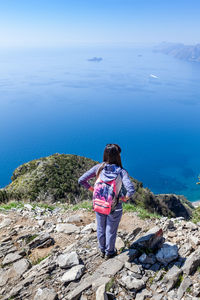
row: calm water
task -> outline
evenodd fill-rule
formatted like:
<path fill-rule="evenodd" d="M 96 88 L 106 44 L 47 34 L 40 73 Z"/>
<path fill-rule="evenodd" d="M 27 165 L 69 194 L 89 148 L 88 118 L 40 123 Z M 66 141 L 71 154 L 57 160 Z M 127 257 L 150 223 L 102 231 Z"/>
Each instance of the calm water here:
<path fill-rule="evenodd" d="M 18 50 L 0 51 L 0 187 L 7 185 L 14 169 L 21 164 L 30 160 L 55 153 L 71 153 L 89 157 L 96 160 L 101 160 L 104 145 L 111 142 L 118 143 L 122 146 L 122 161 L 129 174 L 141 181 L 155 193 L 173 193 L 184 194 L 191 201 L 200 200 L 200 187 L 196 184 L 200 170 L 200 64 L 196 64 L 180 61 L 165 55 L 154 53 L 150 49 L 112 48 L 82 48 L 77 49 L 73 48 L 58 50 Z M 95 56 L 104 58 L 101 62 L 92 62 L 87 60 Z"/>

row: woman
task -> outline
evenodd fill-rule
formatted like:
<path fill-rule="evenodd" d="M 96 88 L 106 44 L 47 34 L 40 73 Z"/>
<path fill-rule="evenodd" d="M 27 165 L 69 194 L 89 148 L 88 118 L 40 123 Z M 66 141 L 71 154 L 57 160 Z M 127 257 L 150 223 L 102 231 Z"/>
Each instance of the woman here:
<path fill-rule="evenodd" d="M 118 226 L 122 216 L 122 201 L 126 202 L 134 193 L 134 187 L 128 175 L 127 171 L 123 169 L 120 156 L 121 150 L 120 146 L 116 144 L 107 144 L 104 151 L 102 164 L 98 164 L 93 167 L 85 173 L 80 177 L 78 182 L 93 193 L 94 189 L 88 182 L 91 178 L 95 177 L 99 178 L 104 182 L 109 182 L 115 179 L 117 183 L 116 186 L 116 193 L 117 197 L 116 205 L 112 209 L 111 213 L 107 215 L 97 212 L 96 211 L 97 227 L 97 235 L 100 251 L 101 257 L 105 257 L 105 260 L 115 256 L 117 254 L 115 250 L 115 244 Z M 123 195 L 122 191 L 125 187 L 125 195 Z"/>

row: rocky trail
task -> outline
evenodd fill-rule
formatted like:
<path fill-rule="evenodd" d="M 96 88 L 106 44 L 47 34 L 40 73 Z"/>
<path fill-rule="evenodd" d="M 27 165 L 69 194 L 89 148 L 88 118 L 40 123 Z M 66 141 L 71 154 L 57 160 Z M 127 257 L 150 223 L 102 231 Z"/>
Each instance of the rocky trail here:
<path fill-rule="evenodd" d="M 30 203 L 19 209 L 6 210 L 0 211 L 0 299 L 5 300 L 18 299 L 29 300 L 47 300 L 64 299 L 69 300 L 74 299 L 91 300 L 115 299 L 119 300 L 128 299 L 181 300 L 200 299 L 200 224 L 195 224 L 189 221 L 185 221 L 182 217 L 170 219 L 166 218 L 141 220 L 134 212 L 124 213 L 120 225 L 116 245 L 118 252 L 117 256 L 106 261 L 100 257 L 97 245 L 95 216 L 93 212 L 82 209 L 77 211 L 69 210 L 64 211 L 59 206 L 53 210 L 37 206 L 34 208 Z"/>

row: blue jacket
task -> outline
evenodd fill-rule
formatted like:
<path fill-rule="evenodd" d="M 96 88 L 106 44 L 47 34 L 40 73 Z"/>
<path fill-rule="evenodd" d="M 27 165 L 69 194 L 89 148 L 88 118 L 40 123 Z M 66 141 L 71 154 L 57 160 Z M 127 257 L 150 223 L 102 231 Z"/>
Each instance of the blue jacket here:
<path fill-rule="evenodd" d="M 126 196 L 131 197 L 135 191 L 133 183 L 132 183 L 128 174 L 127 171 L 121 168 L 114 164 L 106 164 L 100 174 L 100 179 L 104 181 L 105 182 L 110 181 L 114 179 L 120 174 L 122 179 L 122 183 L 125 188 L 127 192 Z M 88 189 L 92 186 L 87 182 L 92 178 L 97 176 L 96 175 L 98 171 L 101 166 L 101 164 L 98 164 L 96 165 L 86 172 L 79 178 L 78 182 L 82 185 L 87 189 Z"/>

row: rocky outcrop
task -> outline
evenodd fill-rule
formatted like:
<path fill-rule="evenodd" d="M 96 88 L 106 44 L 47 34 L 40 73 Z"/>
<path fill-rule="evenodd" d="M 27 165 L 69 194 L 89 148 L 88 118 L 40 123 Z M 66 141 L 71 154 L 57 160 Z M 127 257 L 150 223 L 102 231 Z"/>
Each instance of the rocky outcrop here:
<path fill-rule="evenodd" d="M 159 204 L 158 212 L 162 215 L 175 217 L 181 217 L 181 216 L 188 220 L 191 217 L 193 209 L 194 209 L 193 205 L 185 198 L 183 196 L 179 196 L 172 194 L 160 194 L 155 196 L 156 200 L 158 200 Z"/>
<path fill-rule="evenodd" d="M 118 233 L 118 255 L 106 261 L 99 256 L 96 234 L 95 215 L 84 210 L 75 214 L 72 210 L 66 211 L 56 208 L 52 211 L 47 208 L 41 213 L 40 209 L 28 206 L 12 211 L 5 211 L 0 214 L 0 225 L 9 219 L 9 223 L 5 227 L 0 226 L 0 294 L 2 300 L 15 299 L 35 299 L 69 300 L 78 299 L 85 300 L 100 299 L 133 299 L 140 300 L 148 299 L 181 300 L 198 299 L 200 295 L 200 275 L 199 271 L 200 265 L 200 225 L 185 221 L 182 217 L 169 219 L 165 217 L 155 220 L 141 221 L 141 227 L 127 225 L 124 229 L 120 229 Z M 57 231 L 57 224 L 70 224 L 76 227 L 68 233 Z M 133 212 L 126 215 L 132 218 L 136 224 L 137 215 Z M 42 220 L 44 221 L 42 227 L 37 222 Z"/>
<path fill-rule="evenodd" d="M 91 193 L 78 185 L 78 178 L 87 170 L 97 163 L 93 160 L 75 155 L 55 154 L 50 156 L 31 161 L 20 166 L 14 171 L 11 184 L 0 190 L 0 202 L 6 202 L 10 199 L 18 200 L 39 201 L 45 201 L 51 203 L 59 201 L 71 204 L 79 202 L 83 200 L 91 199 Z M 166 216 L 182 216 L 187 219 L 190 217 L 194 208 L 186 199 L 181 196 L 173 195 L 155 195 L 147 188 L 143 188 L 142 183 L 132 178 L 136 191 L 131 201 L 136 205 L 144 208 L 153 213 L 157 213 Z"/>

